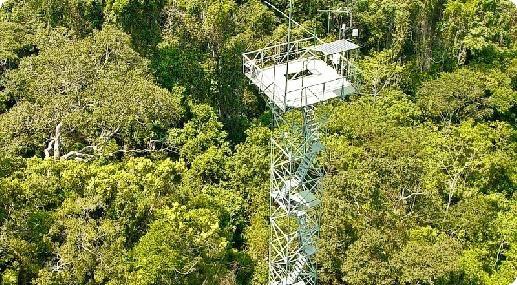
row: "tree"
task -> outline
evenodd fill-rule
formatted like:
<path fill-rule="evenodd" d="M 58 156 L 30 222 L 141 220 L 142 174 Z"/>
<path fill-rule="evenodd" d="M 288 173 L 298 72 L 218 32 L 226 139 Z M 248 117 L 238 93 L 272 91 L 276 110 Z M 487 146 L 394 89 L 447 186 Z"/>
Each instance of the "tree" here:
<path fill-rule="evenodd" d="M 153 1 L 129 0 L 109 0 L 104 2 L 104 9 L 103 13 L 106 14 L 108 22 L 119 25 L 125 32 L 131 36 L 133 45 L 141 53 L 146 53 L 154 51 L 161 38 L 160 19 L 164 6 L 167 1 L 163 0 Z"/>
<path fill-rule="evenodd" d="M 11 12 L 6 14 L 7 18 L 13 22 L 19 23 L 39 29 L 43 27 L 47 29 L 54 27 L 62 26 L 68 28 L 75 34 L 79 36 L 85 36 L 96 29 L 100 29 L 104 21 L 103 14 L 103 1 L 93 0 L 31 0 L 27 1 L 9 1 L 5 4 Z"/>
<path fill-rule="evenodd" d="M 221 261 L 224 259 L 227 242 L 222 234 L 217 221 L 214 217 L 215 213 L 207 209 L 188 210 L 176 204 L 173 208 L 162 210 L 158 219 L 151 224 L 148 232 L 134 248 L 135 267 L 136 271 L 131 279 L 131 284 L 204 284 L 208 282 L 214 284 L 221 276 L 224 271 Z"/>
<path fill-rule="evenodd" d="M 483 71 L 479 71 L 467 69 L 460 69 L 450 73 L 443 73 L 439 78 L 425 82 L 418 91 L 416 98 L 417 102 L 428 117 L 442 123 L 457 123 L 468 119 L 481 120 L 487 120 L 499 117 L 508 117 L 513 108 L 517 102 L 517 94 L 511 87 L 511 81 L 507 76 L 496 70 Z"/>
<path fill-rule="evenodd" d="M 27 155 L 40 155 L 45 152 L 47 158 L 52 153 L 55 158 L 69 158 L 88 159 L 97 154 L 111 155 L 126 154 L 140 150 L 152 151 L 159 147 L 159 142 L 163 141 L 167 129 L 177 124 L 182 116 L 181 97 L 181 89 L 175 89 L 173 94 L 157 86 L 153 83 L 146 67 L 147 62 L 130 48 L 128 36 L 116 29 L 108 26 L 104 30 L 82 40 L 69 43 L 57 49 L 44 50 L 37 56 L 28 58 L 21 62 L 20 68 L 9 73 L 6 85 L 6 95 L 17 103 L 0 117 L 2 147 L 13 153 L 21 153 Z"/>
<path fill-rule="evenodd" d="M 33 159 L 10 175 L 0 179 L 0 241 L 0 268 L 5 268 L 21 282 L 43 284 L 84 284 L 91 283 L 126 284 L 130 282 L 152 284 L 166 282 L 190 284 L 201 284 L 205 280 L 218 280 L 226 276 L 230 269 L 227 264 L 241 261 L 232 259 L 230 248 L 236 226 L 240 221 L 242 203 L 238 195 L 216 185 L 200 185 L 184 179 L 187 169 L 183 163 L 169 160 L 129 159 L 124 162 L 106 164 Z"/>
<path fill-rule="evenodd" d="M 247 266 L 252 266 L 253 275 L 245 278 L 253 284 L 263 284 L 267 282 L 268 272 L 267 257 L 268 253 L 269 225 L 269 159 L 267 155 L 269 151 L 270 130 L 262 126 L 256 126 L 248 130 L 246 141 L 238 146 L 229 163 L 229 181 L 227 187 L 240 195 L 245 202 L 245 208 L 243 212 L 244 219 L 246 222 L 239 231 L 242 232 L 241 241 L 245 247 L 245 251 L 250 257 L 253 263 Z"/>
<path fill-rule="evenodd" d="M 402 87 L 402 79 L 405 75 L 404 70 L 404 66 L 396 62 L 392 62 L 393 56 L 391 51 L 384 51 L 382 52 L 373 54 L 372 56 L 366 58 L 359 62 L 360 75 L 361 81 L 361 87 L 366 94 L 372 94 L 376 96 L 383 91 L 390 88 Z"/>
<path fill-rule="evenodd" d="M 420 123 L 420 109 L 404 95 L 392 90 L 373 97 L 363 97 L 331 108 L 328 128 L 329 134 L 326 142 L 328 157 L 327 167 L 329 175 L 325 181 L 320 249 L 321 279 L 328 284 L 374 284 L 389 284 L 396 282 L 431 284 L 468 284 L 473 281 L 488 284 L 513 265 L 497 255 L 497 251 L 506 252 L 506 243 L 499 249 L 502 243 L 492 225 L 497 216 L 509 212 L 503 206 L 514 195 L 515 183 L 514 176 L 515 162 L 512 138 L 514 132 L 508 123 L 500 122 L 483 124 L 469 121 L 440 128 L 428 123 Z M 476 276 L 487 276 L 479 282 Z M 493 263 L 502 262 L 499 266 L 492 267 Z"/>
<path fill-rule="evenodd" d="M 23 25 L 15 23 L 0 20 L 0 38 L 3 38 L 0 42 L 0 113 L 4 112 L 8 105 L 12 104 L 8 99 L 8 98 L 4 91 L 5 87 L 5 76 L 8 70 L 14 69 L 18 66 L 20 58 L 32 52 L 32 48 L 31 42 Z"/>
<path fill-rule="evenodd" d="M 444 11 L 443 30 L 444 47 L 449 51 L 449 55 L 454 59 L 457 65 L 462 65 L 470 61 L 479 62 L 492 62 L 500 57 L 507 49 L 512 47 L 512 43 L 517 39 L 517 34 L 514 28 L 517 17 L 517 12 L 510 1 L 504 0 L 493 1 L 477 0 L 471 0 L 467 1 L 447 1 Z"/>
<path fill-rule="evenodd" d="M 413 228 L 409 234 L 409 240 L 401 250 L 395 257 L 395 263 L 400 265 L 400 283 L 413 284 L 420 282 L 424 282 L 430 284 L 444 282 L 448 282 L 449 278 L 460 271 L 458 264 L 461 248 L 460 242 L 435 229 L 428 227 L 424 228 Z"/>

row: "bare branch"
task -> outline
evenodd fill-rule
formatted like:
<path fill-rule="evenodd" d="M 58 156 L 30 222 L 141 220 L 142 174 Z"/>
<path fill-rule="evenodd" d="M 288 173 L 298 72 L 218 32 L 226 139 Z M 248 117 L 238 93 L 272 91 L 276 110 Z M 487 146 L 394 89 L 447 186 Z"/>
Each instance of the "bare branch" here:
<path fill-rule="evenodd" d="M 54 159 L 56 159 L 56 160 L 60 158 L 60 147 L 61 133 L 62 123 L 60 122 L 56 127 L 55 131 L 54 144 L 54 153 L 53 151 Z"/>
<path fill-rule="evenodd" d="M 411 193 L 411 194 L 406 196 L 402 195 L 400 196 L 400 200 L 404 201 L 413 197 L 421 195 L 422 195 L 426 194 L 422 192 L 414 192 L 416 193 Z"/>
<path fill-rule="evenodd" d="M 45 159 L 50 159 L 50 153 L 53 147 L 54 143 L 55 140 L 52 137 L 51 139 L 48 143 L 47 148 L 46 147 L 44 151 L 45 157 Z"/>
<path fill-rule="evenodd" d="M 72 151 L 63 156 L 59 159 L 63 160 L 67 160 L 73 158 L 77 161 L 88 161 L 94 158 L 94 155 L 90 154 L 87 154 L 76 151 Z"/>

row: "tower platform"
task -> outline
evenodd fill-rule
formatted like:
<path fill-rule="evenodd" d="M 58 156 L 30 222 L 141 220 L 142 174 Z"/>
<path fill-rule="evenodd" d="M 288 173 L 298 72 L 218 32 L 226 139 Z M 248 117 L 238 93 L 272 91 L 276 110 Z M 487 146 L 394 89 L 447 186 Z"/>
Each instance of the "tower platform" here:
<path fill-rule="evenodd" d="M 309 106 L 338 97 L 343 97 L 356 92 L 349 78 L 350 64 L 345 52 L 351 49 L 355 49 L 357 46 L 349 42 L 341 40 L 333 43 L 318 45 L 311 45 L 311 39 L 305 39 L 288 44 L 281 44 L 244 54 L 244 73 L 269 101 L 273 103 L 280 109 L 284 111 Z M 332 53 L 329 52 L 329 47 L 332 47 Z"/>

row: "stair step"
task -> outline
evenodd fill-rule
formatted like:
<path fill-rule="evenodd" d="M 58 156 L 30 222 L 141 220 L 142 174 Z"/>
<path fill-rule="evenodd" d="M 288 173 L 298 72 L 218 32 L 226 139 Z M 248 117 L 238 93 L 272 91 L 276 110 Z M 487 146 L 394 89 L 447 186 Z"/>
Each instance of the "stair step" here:
<path fill-rule="evenodd" d="M 309 256 L 311 256 L 315 254 L 316 252 L 316 248 L 314 246 L 310 245 L 308 246 L 304 246 L 303 249 L 305 253 Z"/>
<path fill-rule="evenodd" d="M 295 201 L 308 207 L 312 207 L 316 206 L 320 203 L 320 199 L 319 201 L 314 194 L 309 191 L 304 191 L 294 195 L 293 194 L 291 199 Z"/>

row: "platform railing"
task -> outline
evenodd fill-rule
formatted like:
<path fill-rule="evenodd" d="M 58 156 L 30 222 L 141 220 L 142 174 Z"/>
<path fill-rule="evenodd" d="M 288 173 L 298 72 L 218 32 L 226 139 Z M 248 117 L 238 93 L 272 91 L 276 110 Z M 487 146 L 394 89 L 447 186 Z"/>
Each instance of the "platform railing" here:
<path fill-rule="evenodd" d="M 316 39 L 315 37 L 310 37 L 290 42 L 292 43 L 283 43 L 271 46 L 254 51 L 248 52 L 243 54 L 243 59 L 245 63 L 252 61 L 261 68 L 263 68 L 269 65 L 281 63 L 300 56 L 306 54 L 314 55 L 312 51 L 305 49 L 314 44 Z"/>
<path fill-rule="evenodd" d="M 284 111 L 286 110 L 286 106 L 284 104 L 284 98 L 285 98 L 284 94 L 277 94 L 276 90 L 281 90 L 282 87 L 276 85 L 274 79 L 266 75 L 257 65 L 252 62 L 248 62 L 250 63 L 244 65 L 244 74 L 263 92 L 280 108 Z M 265 84 L 266 81 L 271 83 L 268 85 Z"/>
<path fill-rule="evenodd" d="M 287 94 L 287 98 L 295 98 L 297 99 L 292 99 L 287 102 L 287 106 L 301 106 L 313 104 L 324 100 L 326 92 L 341 92 L 343 88 L 347 86 L 348 81 L 345 77 L 341 77 L 335 79 L 324 82 L 302 87 L 297 89 L 288 91 Z M 345 93 L 340 95 L 346 95 Z M 310 99 L 314 98 L 314 100 Z"/>
<path fill-rule="evenodd" d="M 347 81 L 351 83 L 357 91 L 359 89 L 361 82 L 361 75 L 359 69 L 355 63 L 344 57 L 341 58 L 342 61 L 342 65 L 344 66 L 344 76 L 346 77 Z"/>

